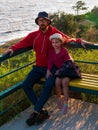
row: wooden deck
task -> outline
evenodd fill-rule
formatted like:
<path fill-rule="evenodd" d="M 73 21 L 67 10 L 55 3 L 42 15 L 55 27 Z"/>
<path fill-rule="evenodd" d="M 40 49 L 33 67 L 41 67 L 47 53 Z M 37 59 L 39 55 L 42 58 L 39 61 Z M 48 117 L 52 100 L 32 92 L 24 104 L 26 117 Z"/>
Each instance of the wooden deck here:
<path fill-rule="evenodd" d="M 98 130 L 98 104 L 95 104 L 86 102 L 79 100 L 73 99 L 69 99 L 69 106 L 68 113 L 65 115 L 61 115 L 60 110 L 57 108 L 56 103 L 56 96 L 54 96 L 49 99 L 50 100 L 46 103 L 45 107 L 49 112 L 50 116 L 51 117 L 42 124 L 40 125 L 35 125 L 30 127 L 26 125 L 25 121 L 29 116 L 32 112 L 32 108 L 31 107 L 22 112 L 22 113 L 11 121 L 7 123 L 0 127 L 0 130 L 34 130 L 32 129 L 37 130 Z"/>

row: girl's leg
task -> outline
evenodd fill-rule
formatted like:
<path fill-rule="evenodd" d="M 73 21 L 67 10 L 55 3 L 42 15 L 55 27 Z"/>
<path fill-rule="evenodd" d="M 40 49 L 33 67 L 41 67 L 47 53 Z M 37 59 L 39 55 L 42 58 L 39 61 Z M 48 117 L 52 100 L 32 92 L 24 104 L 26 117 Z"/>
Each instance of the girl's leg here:
<path fill-rule="evenodd" d="M 70 80 L 70 78 L 66 77 L 67 78 L 63 78 L 62 81 L 62 87 L 64 96 L 66 101 L 68 101 L 69 92 L 68 88 Z"/>
<path fill-rule="evenodd" d="M 63 103 L 64 99 L 63 101 L 64 97 L 62 94 L 62 88 L 61 87 L 62 79 L 57 77 L 55 83 L 56 90 L 57 98 L 57 105 L 60 110 L 62 108 L 64 101 Z"/>
<path fill-rule="evenodd" d="M 62 80 L 61 79 L 57 77 L 55 81 L 55 84 L 57 97 L 60 97 L 62 94 L 61 86 L 61 82 Z"/>
<path fill-rule="evenodd" d="M 68 106 L 68 102 L 69 92 L 68 88 L 70 79 L 66 77 L 67 78 L 63 78 L 62 81 L 63 92 L 64 96 L 64 100 L 62 110 L 62 114 L 68 113 L 67 112 Z"/>

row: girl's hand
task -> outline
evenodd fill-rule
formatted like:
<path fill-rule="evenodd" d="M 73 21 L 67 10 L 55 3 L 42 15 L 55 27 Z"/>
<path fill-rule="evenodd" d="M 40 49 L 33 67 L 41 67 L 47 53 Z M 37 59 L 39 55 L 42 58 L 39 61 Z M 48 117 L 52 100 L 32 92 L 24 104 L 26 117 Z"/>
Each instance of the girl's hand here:
<path fill-rule="evenodd" d="M 59 71 L 58 69 L 55 74 L 56 75 L 58 75 Z"/>
<path fill-rule="evenodd" d="M 47 70 L 46 78 L 48 78 L 53 75 L 52 74 L 50 71 L 51 70 Z"/>

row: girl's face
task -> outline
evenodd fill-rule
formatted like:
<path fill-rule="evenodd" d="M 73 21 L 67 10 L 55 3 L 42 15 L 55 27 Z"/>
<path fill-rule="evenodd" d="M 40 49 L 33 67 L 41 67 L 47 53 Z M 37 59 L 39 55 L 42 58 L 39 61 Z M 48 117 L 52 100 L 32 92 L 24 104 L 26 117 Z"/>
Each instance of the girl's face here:
<path fill-rule="evenodd" d="M 52 38 L 52 45 L 54 49 L 58 49 L 61 48 L 62 44 L 62 42 L 58 39 L 54 38 L 53 40 Z"/>

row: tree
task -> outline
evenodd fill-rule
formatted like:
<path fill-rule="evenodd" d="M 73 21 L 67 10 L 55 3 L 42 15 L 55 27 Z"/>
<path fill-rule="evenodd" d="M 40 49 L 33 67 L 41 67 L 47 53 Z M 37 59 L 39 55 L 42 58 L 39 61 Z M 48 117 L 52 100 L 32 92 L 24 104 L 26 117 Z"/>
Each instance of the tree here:
<path fill-rule="evenodd" d="M 79 2 L 76 2 L 75 6 L 72 6 L 73 10 L 74 9 L 76 13 L 76 15 L 78 15 L 80 10 L 87 10 L 88 7 L 85 7 L 86 3 L 85 5 L 85 2 L 81 1 L 77 1 Z"/>

